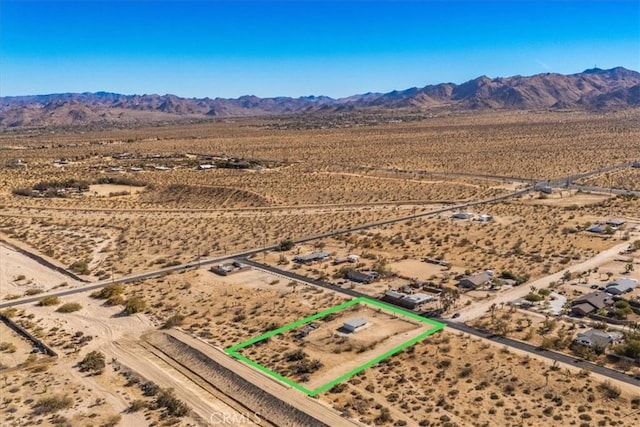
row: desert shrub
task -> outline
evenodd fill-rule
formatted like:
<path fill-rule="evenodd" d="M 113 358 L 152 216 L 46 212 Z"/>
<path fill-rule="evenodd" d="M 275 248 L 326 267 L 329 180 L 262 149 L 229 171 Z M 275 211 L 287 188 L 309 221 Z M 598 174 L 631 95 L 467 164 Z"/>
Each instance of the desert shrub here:
<path fill-rule="evenodd" d="M 78 366 L 81 372 L 90 372 L 96 374 L 102 373 L 106 365 L 105 356 L 101 353 L 97 351 L 92 351 L 86 355 L 83 360 L 78 363 Z"/>
<path fill-rule="evenodd" d="M 0 352 L 3 352 L 12 353 L 16 352 L 16 348 L 15 344 L 8 342 L 0 342 Z"/>
<path fill-rule="evenodd" d="M 115 295 L 110 297 L 105 301 L 104 305 L 107 306 L 111 306 L 124 305 L 126 302 L 124 296 L 120 295 Z"/>
<path fill-rule="evenodd" d="M 125 304 L 124 311 L 128 315 L 132 315 L 144 311 L 146 308 L 146 303 L 140 296 L 135 296 L 128 299 Z"/>
<path fill-rule="evenodd" d="M 329 393 L 335 393 L 335 394 L 344 392 L 348 387 L 349 386 L 345 383 L 340 383 L 335 385 L 329 389 Z"/>
<path fill-rule="evenodd" d="M 124 285 L 120 284 L 111 284 L 106 286 L 98 291 L 93 292 L 90 296 L 97 299 L 108 299 L 112 297 L 117 295 L 121 295 L 124 291 Z"/>
<path fill-rule="evenodd" d="M 64 313 L 69 313 L 77 311 L 81 309 L 82 309 L 82 305 L 78 303 L 65 303 L 56 310 L 57 312 Z"/>
<path fill-rule="evenodd" d="M 176 314 L 167 319 L 164 325 L 163 324 L 163 328 L 168 329 L 172 328 L 173 327 L 182 325 L 184 321 L 185 318 L 186 317 L 180 314 Z"/>
<path fill-rule="evenodd" d="M 465 366 L 458 372 L 459 377 L 464 378 L 468 377 L 472 372 L 473 370 L 471 366 Z"/>
<path fill-rule="evenodd" d="M 56 305 L 60 303 L 60 299 L 58 297 L 54 296 L 48 296 L 41 298 L 38 303 L 39 306 L 49 306 Z"/>
<path fill-rule="evenodd" d="M 113 427 L 117 426 L 120 422 L 122 418 L 123 417 L 119 414 L 116 414 L 109 416 L 105 421 L 100 424 L 100 427 Z"/>
<path fill-rule="evenodd" d="M 89 265 L 89 264 L 88 260 L 79 260 L 81 261 L 76 261 L 69 266 L 70 269 L 77 274 L 86 275 L 90 274 Z"/>
<path fill-rule="evenodd" d="M 141 399 L 137 399 L 132 401 L 128 409 L 128 412 L 137 412 L 147 407 L 147 403 L 143 400 Z"/>
<path fill-rule="evenodd" d="M 534 292 L 527 294 L 525 297 L 526 300 L 530 302 L 539 302 L 539 301 L 543 300 L 543 296 L 539 295 L 541 294 L 533 293 Z"/>
<path fill-rule="evenodd" d="M 33 406 L 33 410 L 34 414 L 39 415 L 43 415 L 53 413 L 61 410 L 70 408 L 73 404 L 73 399 L 66 395 L 57 395 L 43 398 L 36 401 Z"/>
<path fill-rule="evenodd" d="M 288 251 L 292 249 L 295 245 L 295 242 L 290 238 L 283 240 L 279 243 L 278 248 L 281 251 Z"/>
<path fill-rule="evenodd" d="M 383 406 L 380 410 L 380 414 L 374 419 L 374 423 L 377 425 L 385 424 L 394 420 L 391 417 L 389 408 Z"/>
<path fill-rule="evenodd" d="M 129 178 L 123 177 L 101 177 L 94 182 L 97 184 L 104 184 L 125 185 L 139 187 L 143 187 L 147 185 L 143 182 L 139 181 Z"/>
<path fill-rule="evenodd" d="M 307 357 L 306 353 L 301 349 L 299 349 L 285 354 L 285 360 L 289 362 L 298 361 L 302 360 Z"/>
<path fill-rule="evenodd" d="M 161 408 L 165 408 L 168 414 L 176 417 L 180 417 L 184 416 L 188 414 L 189 410 L 188 406 L 183 402 L 175 397 L 173 389 L 161 389 L 157 395 L 155 403 L 156 407 Z"/>
<path fill-rule="evenodd" d="M 32 296 L 37 295 L 44 292 L 44 289 L 40 288 L 30 288 L 25 291 L 25 295 L 28 296 Z"/>
<path fill-rule="evenodd" d="M 611 382 L 607 380 L 606 382 L 600 383 L 597 387 L 598 390 L 605 395 L 608 399 L 615 399 L 619 397 L 621 393 L 621 389 L 615 385 Z"/>
<path fill-rule="evenodd" d="M 154 396 L 160 391 L 160 387 L 158 385 L 151 381 L 144 383 L 140 386 L 141 390 L 145 396 Z"/>
<path fill-rule="evenodd" d="M 10 318 L 14 317 L 17 314 L 18 310 L 18 309 L 14 307 L 11 307 L 6 309 L 1 312 L 5 317 Z"/>

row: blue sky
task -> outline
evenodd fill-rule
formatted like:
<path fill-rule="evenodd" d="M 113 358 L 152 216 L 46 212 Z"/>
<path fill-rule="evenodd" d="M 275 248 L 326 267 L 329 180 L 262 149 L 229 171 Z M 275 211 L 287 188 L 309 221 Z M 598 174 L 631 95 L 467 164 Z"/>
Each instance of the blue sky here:
<path fill-rule="evenodd" d="M 459 83 L 483 74 L 492 77 L 548 72 L 575 73 L 594 66 L 609 68 L 620 65 L 637 71 L 640 67 L 640 0 L 610 1 L 389 1 L 180 1 L 60 1 L 0 0 L 0 96 L 66 92 L 107 91 L 130 94 L 169 93 L 187 97 L 288 96 L 323 95 L 338 97 L 371 91 L 382 92 L 444 82 Z"/>

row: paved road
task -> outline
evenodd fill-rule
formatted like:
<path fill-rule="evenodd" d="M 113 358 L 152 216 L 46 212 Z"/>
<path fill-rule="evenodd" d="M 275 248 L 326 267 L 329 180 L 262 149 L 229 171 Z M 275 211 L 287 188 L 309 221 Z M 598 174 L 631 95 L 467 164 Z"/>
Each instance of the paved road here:
<path fill-rule="evenodd" d="M 548 183 L 552 186 L 567 186 L 580 179 L 600 174 L 619 169 L 629 168 L 634 162 L 626 162 L 615 165 L 604 167 L 596 170 L 578 174 L 576 174 L 559 179 L 555 180 L 552 180 Z"/>
<path fill-rule="evenodd" d="M 564 354 L 544 349 L 522 342 L 480 330 L 459 322 L 448 319 L 436 319 L 449 327 L 455 330 L 503 344 L 506 346 L 514 348 L 553 360 L 559 362 L 586 369 L 610 378 L 640 387 L 640 378 L 635 378 L 615 370 L 601 366 Z M 352 297 L 363 297 L 372 298 L 370 296 L 349 288 L 345 289 L 319 280 L 310 279 L 302 275 L 246 259 L 241 259 L 241 263 L 249 265 L 254 268 L 261 270 L 287 278 L 339 292 Z M 416 314 L 412 310 L 401 307 L 396 308 L 400 310 Z"/>
<path fill-rule="evenodd" d="M 607 188 L 603 187 L 589 186 L 570 184 L 568 188 L 578 190 L 585 192 L 596 192 L 613 194 L 620 195 L 632 195 L 640 198 L 640 191 L 620 189 L 614 188 Z"/>

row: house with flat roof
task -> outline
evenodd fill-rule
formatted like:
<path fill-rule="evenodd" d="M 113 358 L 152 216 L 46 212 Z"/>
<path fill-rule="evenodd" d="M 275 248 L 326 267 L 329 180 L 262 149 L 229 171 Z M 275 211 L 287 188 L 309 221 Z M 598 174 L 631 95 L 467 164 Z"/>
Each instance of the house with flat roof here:
<path fill-rule="evenodd" d="M 438 298 L 434 296 L 422 293 L 418 293 L 408 294 L 403 292 L 391 291 L 387 291 L 383 297 L 382 300 L 391 304 L 411 309 L 414 309 L 425 303 L 436 300 Z"/>
<path fill-rule="evenodd" d="M 347 332 L 352 333 L 356 331 L 358 329 L 363 327 L 367 324 L 367 320 L 363 318 L 358 317 L 354 317 L 354 318 L 349 319 L 343 324 L 342 329 Z"/>
<path fill-rule="evenodd" d="M 328 252 L 314 252 L 309 254 L 301 255 L 297 255 L 293 258 L 293 262 L 305 264 L 310 264 L 316 262 L 324 261 L 328 259 L 330 255 Z"/>
<path fill-rule="evenodd" d="M 606 224 L 616 228 L 620 227 L 626 223 L 627 222 L 623 219 L 618 218 L 614 218 L 606 221 Z"/>
<path fill-rule="evenodd" d="M 371 271 L 363 272 L 353 269 L 347 270 L 346 277 L 347 279 L 359 283 L 368 284 L 379 277 L 379 273 Z"/>
<path fill-rule="evenodd" d="M 621 295 L 625 293 L 632 292 L 636 288 L 637 284 L 637 280 L 633 279 L 626 279 L 622 278 L 624 279 L 619 279 L 607 285 L 605 291 L 610 294 L 615 295 Z"/>

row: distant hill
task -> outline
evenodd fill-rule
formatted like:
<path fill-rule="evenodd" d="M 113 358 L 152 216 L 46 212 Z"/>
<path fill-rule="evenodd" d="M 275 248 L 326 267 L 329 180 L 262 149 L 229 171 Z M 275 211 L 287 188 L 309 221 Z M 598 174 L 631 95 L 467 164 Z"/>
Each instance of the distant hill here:
<path fill-rule="evenodd" d="M 9 97 L 0 97 L 0 127 L 66 126 L 123 124 L 165 121 L 194 118 L 274 115 L 321 112 L 325 113 L 373 109 L 428 109 L 435 108 L 458 109 L 508 109 L 512 110 L 543 109 L 577 109 L 594 110 L 631 108 L 640 106 L 640 73 L 620 67 L 607 70 L 595 68 L 577 74 L 565 75 L 553 73 L 499 78 L 479 77 L 461 84 L 446 83 L 385 93 L 369 93 L 337 99 L 322 96 L 261 98 L 254 96 L 243 96 L 236 99 L 212 98 L 182 98 L 172 95 L 124 95 L 106 92 L 57 94 Z"/>

